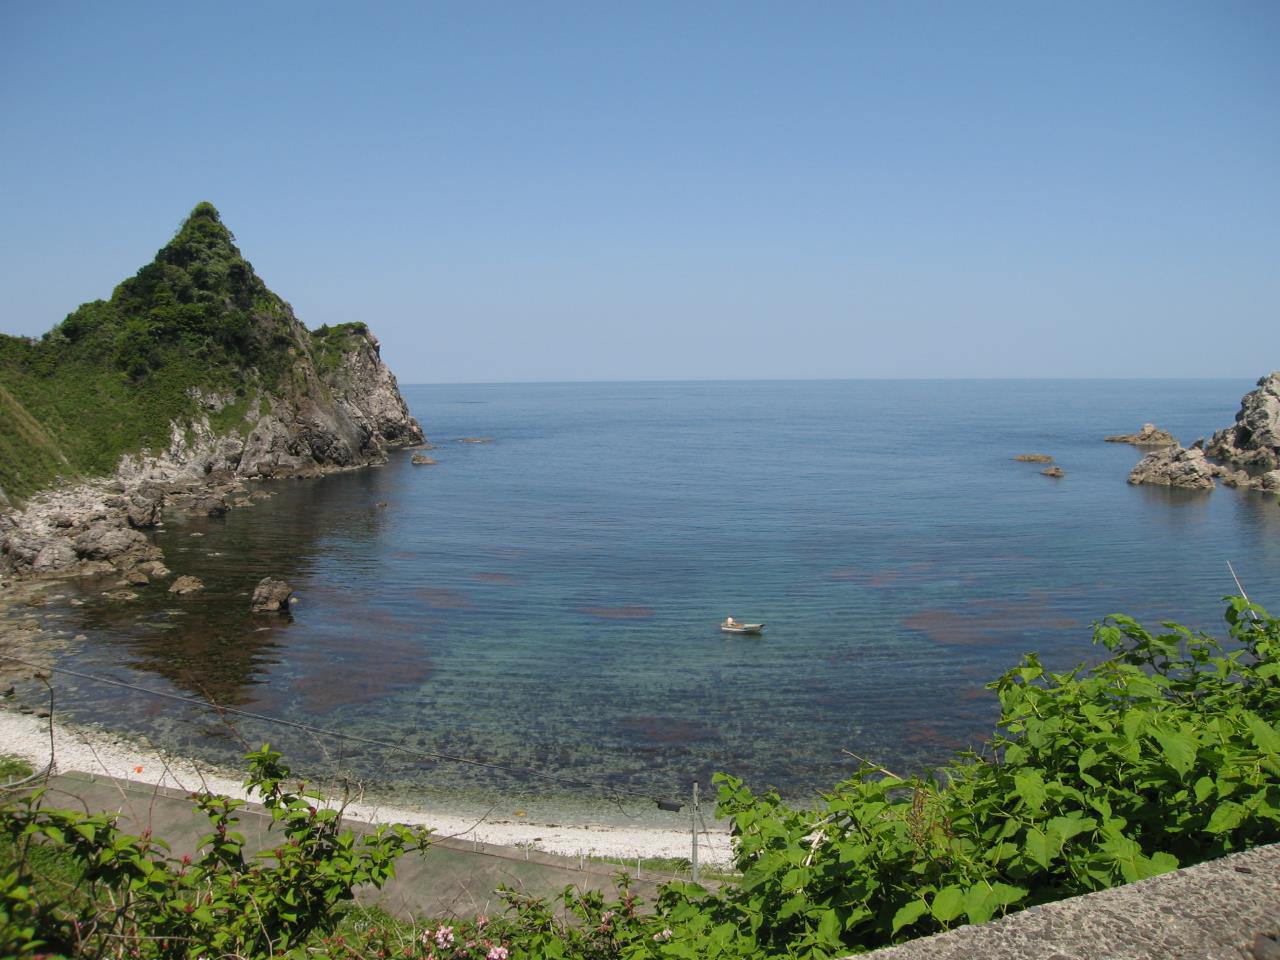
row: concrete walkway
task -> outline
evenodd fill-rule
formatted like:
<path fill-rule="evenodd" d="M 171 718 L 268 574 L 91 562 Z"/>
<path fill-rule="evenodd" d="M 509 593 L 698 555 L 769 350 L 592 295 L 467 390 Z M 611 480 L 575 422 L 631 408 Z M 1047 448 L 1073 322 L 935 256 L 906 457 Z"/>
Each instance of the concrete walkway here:
<path fill-rule="evenodd" d="M 380 890 L 360 890 L 358 900 L 365 905 L 378 905 L 402 917 L 447 918 L 499 912 L 504 905 L 495 892 L 501 884 L 534 896 L 552 898 L 571 885 L 581 891 L 598 890 L 614 896 L 619 866 L 458 839 L 435 838 L 425 854 L 407 854 L 397 862 L 395 877 Z M 195 854 L 199 838 L 208 833 L 208 822 L 184 792 L 72 771 L 51 778 L 44 803 L 52 807 L 119 814 L 119 826 L 133 835 L 147 829 L 170 844 L 172 855 Z M 239 810 L 239 831 L 246 836 L 246 853 L 273 845 L 268 829 L 272 819 L 259 805 L 250 804 Z M 637 879 L 634 865 L 626 872 L 633 877 L 632 890 L 648 903 L 654 902 L 657 886 L 671 876 L 643 871 Z M 347 819 L 346 825 L 358 834 L 374 830 L 372 826 Z"/>

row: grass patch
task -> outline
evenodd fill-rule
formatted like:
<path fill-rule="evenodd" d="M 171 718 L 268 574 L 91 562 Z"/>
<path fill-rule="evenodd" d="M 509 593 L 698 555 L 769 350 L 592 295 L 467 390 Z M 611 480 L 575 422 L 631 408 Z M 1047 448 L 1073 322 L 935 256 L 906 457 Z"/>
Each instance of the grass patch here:
<path fill-rule="evenodd" d="M 9 754 L 0 754 L 0 782 L 7 782 L 20 779 L 29 776 L 34 772 L 32 767 L 25 759 Z"/>

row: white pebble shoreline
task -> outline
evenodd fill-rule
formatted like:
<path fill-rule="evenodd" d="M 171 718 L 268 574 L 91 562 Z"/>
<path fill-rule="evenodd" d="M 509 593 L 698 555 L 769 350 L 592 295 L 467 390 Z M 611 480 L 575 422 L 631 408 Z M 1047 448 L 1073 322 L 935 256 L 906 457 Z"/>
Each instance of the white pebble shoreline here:
<path fill-rule="evenodd" d="M 367 823 L 397 823 L 426 826 L 442 836 L 454 836 L 497 845 L 527 847 L 553 854 L 631 859 L 638 857 L 690 857 L 691 845 L 688 831 L 649 827 L 625 827 L 586 824 L 551 826 L 534 822 L 476 822 L 476 818 L 437 810 L 423 810 L 357 802 L 347 806 L 346 818 Z M 55 773 L 79 772 L 105 775 L 132 782 L 187 791 L 203 789 L 238 799 L 249 799 L 239 777 L 190 759 L 170 757 L 147 747 L 112 738 L 104 733 L 57 721 L 53 726 Z M 49 760 L 49 720 L 0 708 L 0 753 L 16 754 L 31 763 L 38 772 Z M 714 830 L 700 836 L 699 859 L 706 864 L 726 864 L 732 859 L 728 833 Z"/>

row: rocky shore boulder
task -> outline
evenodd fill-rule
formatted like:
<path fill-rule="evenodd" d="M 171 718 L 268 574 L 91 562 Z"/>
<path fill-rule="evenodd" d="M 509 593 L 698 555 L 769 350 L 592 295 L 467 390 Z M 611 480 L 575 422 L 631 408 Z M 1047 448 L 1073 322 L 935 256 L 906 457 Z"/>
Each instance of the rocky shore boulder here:
<path fill-rule="evenodd" d="M 412 464 L 417 465 L 434 465 L 437 461 L 427 456 L 420 454 L 414 454 L 411 459 Z"/>
<path fill-rule="evenodd" d="M 1061 478 L 1065 476 L 1064 470 L 1058 466 L 1052 466 L 1040 471 L 1043 476 L 1054 478 Z"/>
<path fill-rule="evenodd" d="M 1053 459 L 1052 455 L 1036 453 L 1028 453 L 1014 456 L 1012 459 L 1017 462 L 1044 463 L 1051 463 Z"/>
<path fill-rule="evenodd" d="M 199 578 L 192 576 L 179 576 L 169 588 L 169 593 L 180 595 L 185 595 L 197 592 L 204 589 L 204 584 Z"/>
<path fill-rule="evenodd" d="M 162 515 L 162 498 L 157 497 L 153 498 L 140 493 L 135 493 L 128 500 L 126 512 L 129 525 L 136 529 L 145 529 L 154 527 L 160 522 Z"/>
<path fill-rule="evenodd" d="M 1127 443 L 1140 446 L 1171 446 L 1178 445 L 1178 440 L 1168 432 L 1151 423 L 1145 423 L 1137 434 L 1105 436 L 1105 442 L 1120 443 Z"/>
<path fill-rule="evenodd" d="M 285 613 L 289 612 L 289 603 L 293 593 L 291 586 L 283 580 L 267 577 L 259 582 L 252 595 L 250 607 L 253 613 L 276 612 Z"/>
<path fill-rule="evenodd" d="M 93 560 L 113 560 L 131 551 L 144 549 L 148 544 L 146 537 L 135 530 L 125 527 L 117 526 L 105 521 L 100 521 L 92 524 L 86 531 L 75 538 L 73 545 L 75 553 L 81 558 Z"/>
<path fill-rule="evenodd" d="M 1204 451 L 1196 447 L 1188 448 L 1173 446 L 1153 452 L 1142 459 L 1133 469 L 1127 479 L 1130 484 L 1149 484 L 1194 489 L 1211 489 L 1215 487 L 1215 470 L 1205 457 Z"/>
<path fill-rule="evenodd" d="M 1270 470 L 1280 467 L 1280 370 L 1260 379 L 1255 390 L 1243 396 L 1234 426 L 1215 432 L 1205 450 L 1211 456 L 1238 465 L 1251 465 Z"/>
<path fill-rule="evenodd" d="M 75 564 L 78 559 L 76 552 L 71 543 L 64 539 L 59 539 L 51 542 L 42 547 L 35 555 L 32 561 L 32 571 L 38 573 L 46 573 L 65 569 Z"/>

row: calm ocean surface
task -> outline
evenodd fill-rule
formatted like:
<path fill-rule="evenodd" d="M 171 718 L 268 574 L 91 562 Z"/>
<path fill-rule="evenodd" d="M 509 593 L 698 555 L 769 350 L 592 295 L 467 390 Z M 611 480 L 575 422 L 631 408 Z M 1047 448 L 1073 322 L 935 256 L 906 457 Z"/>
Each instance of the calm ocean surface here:
<path fill-rule="evenodd" d="M 50 608 L 51 626 L 89 637 L 64 655 L 68 666 L 410 746 L 649 793 L 681 793 L 721 769 L 802 799 L 853 769 L 845 749 L 896 769 L 923 770 L 989 731 L 996 707 L 984 684 L 1033 649 L 1057 667 L 1093 658 L 1089 622 L 1112 611 L 1218 630 L 1231 560 L 1254 599 L 1280 608 L 1280 509 L 1271 497 L 1219 488 L 1208 495 L 1126 485 L 1138 449 L 1101 440 L 1153 420 L 1187 443 L 1231 422 L 1250 381 L 869 382 L 861 381 L 408 386 L 404 394 L 434 444 L 437 466 L 412 467 L 405 451 L 384 467 L 312 481 L 274 482 L 275 498 L 221 519 L 171 523 L 158 537 L 173 570 L 202 577 L 209 589 L 182 601 L 152 587 L 135 603 Z M 537 812 L 598 808 L 605 817 L 653 816 L 645 803 L 600 807 L 603 791 L 326 741 L 245 721 L 244 736 L 280 743 L 305 766 L 337 762 L 398 798 L 482 807 L 497 796 Z M 62 712 L 218 760 L 241 752 L 219 724 L 194 709 L 83 682 L 60 686 Z M 292 623 L 250 618 L 247 593 L 266 574 L 285 576 L 301 596 Z M 716 626 L 728 614 L 769 624 L 763 639 L 726 637 Z M 1057 481 L 1010 457 L 1023 452 L 1050 452 L 1067 473 Z M 462 436 L 492 436 L 489 444 L 458 444 Z"/>

